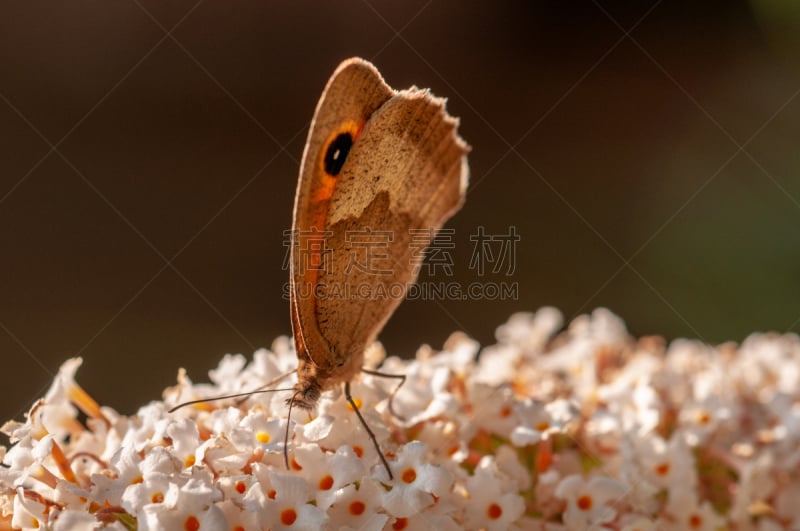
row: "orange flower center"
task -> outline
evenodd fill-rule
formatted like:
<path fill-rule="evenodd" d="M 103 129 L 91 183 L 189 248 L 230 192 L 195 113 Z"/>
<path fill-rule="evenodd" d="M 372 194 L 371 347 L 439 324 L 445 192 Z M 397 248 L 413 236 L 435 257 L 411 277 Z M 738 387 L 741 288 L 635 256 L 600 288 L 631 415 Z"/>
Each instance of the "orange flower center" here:
<path fill-rule="evenodd" d="M 240 494 L 244 494 L 246 490 L 246 485 L 244 482 L 240 481 L 235 484 L 235 490 Z"/>
<path fill-rule="evenodd" d="M 357 398 L 353 398 L 353 401 L 358 408 L 361 409 L 363 403 L 361 399 Z M 352 405 L 348 401 L 347 406 L 350 411 L 353 411 Z"/>
<path fill-rule="evenodd" d="M 350 504 L 349 509 L 350 514 L 357 516 L 363 514 L 366 508 L 365 504 L 360 501 L 355 501 Z"/>
<path fill-rule="evenodd" d="M 409 484 L 414 482 L 417 476 L 416 472 L 413 468 L 409 468 L 402 472 L 401 477 L 402 481 Z"/>
<path fill-rule="evenodd" d="M 658 475 L 662 476 L 666 476 L 669 473 L 670 469 L 670 464 L 668 463 L 661 463 L 655 467 L 655 471 Z"/>
<path fill-rule="evenodd" d="M 193 516 L 189 516 L 184 522 L 184 531 L 196 531 L 200 529 L 200 523 L 197 518 Z"/>
<path fill-rule="evenodd" d="M 151 497 L 151 502 L 154 503 L 161 503 L 164 501 L 164 497 L 163 493 L 159 492 L 154 492 Z"/>
<path fill-rule="evenodd" d="M 280 515 L 280 519 L 282 524 L 288 526 L 292 525 L 297 519 L 297 514 L 294 508 L 290 508 L 282 511 Z"/>
<path fill-rule="evenodd" d="M 708 411 L 704 410 L 703 410 L 697 413 L 697 422 L 700 424 L 708 424 L 711 420 L 711 415 Z"/>
<path fill-rule="evenodd" d="M 331 475 L 325 475 L 319 482 L 319 489 L 324 491 L 329 490 L 333 486 L 334 480 Z"/>
<path fill-rule="evenodd" d="M 689 519 L 689 524 L 691 528 L 696 529 L 701 528 L 703 524 L 703 520 L 701 516 L 696 514 L 692 514 Z"/>
<path fill-rule="evenodd" d="M 392 529 L 398 531 L 405 529 L 408 525 L 408 521 L 407 518 L 397 518 L 392 525 Z"/>
<path fill-rule="evenodd" d="M 587 511 L 591 509 L 593 505 L 593 500 L 591 496 L 587 495 L 583 495 L 577 499 L 577 504 L 578 508 L 582 510 Z"/>
<path fill-rule="evenodd" d="M 496 503 L 493 503 L 488 506 L 487 511 L 487 515 L 489 519 L 493 520 L 497 520 L 502 516 L 503 512 L 502 508 Z"/>

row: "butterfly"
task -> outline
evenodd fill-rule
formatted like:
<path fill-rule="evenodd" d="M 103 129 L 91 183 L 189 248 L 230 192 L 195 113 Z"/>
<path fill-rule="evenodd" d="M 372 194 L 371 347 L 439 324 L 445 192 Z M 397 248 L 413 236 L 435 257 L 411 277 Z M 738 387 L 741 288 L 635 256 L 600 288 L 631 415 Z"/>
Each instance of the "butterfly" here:
<path fill-rule="evenodd" d="M 365 59 L 351 58 L 341 63 L 330 78 L 317 105 L 310 128 L 300 168 L 294 206 L 290 266 L 290 313 L 294 343 L 298 361 L 297 382 L 288 401 L 290 419 L 292 408 L 314 409 L 322 393 L 343 386 L 345 397 L 367 431 L 390 478 L 392 473 L 375 437 L 350 394 L 350 383 L 360 371 L 403 379 L 403 375 L 386 375 L 362 368 L 365 350 L 372 344 L 417 277 L 419 248 L 427 248 L 438 230 L 463 205 L 468 181 L 467 144 L 457 135 L 458 120 L 447 114 L 444 101 L 417 87 L 396 91 L 386 84 L 378 70 Z M 378 261 L 364 265 L 362 254 L 377 252 Z M 284 457 L 288 469 L 289 427 L 287 423 Z"/>
<path fill-rule="evenodd" d="M 290 310 L 294 341 L 298 358 L 297 383 L 288 405 L 311 410 L 323 392 L 344 384 L 346 396 L 357 413 L 348 385 L 362 368 L 365 350 L 375 339 L 416 279 L 413 242 L 419 246 L 420 234 L 427 235 L 426 247 L 437 231 L 463 204 L 468 180 L 467 145 L 457 134 L 458 121 L 447 114 L 443 100 L 415 87 L 397 92 L 388 86 L 372 63 L 354 57 L 341 63 L 327 83 L 316 109 L 302 159 L 294 207 L 290 284 Z M 387 238 L 378 241 L 384 263 L 379 270 L 353 267 L 355 235 L 368 238 L 378 232 Z M 357 296 L 326 297 L 325 289 L 335 286 L 340 294 L 365 294 Z M 393 294 L 387 297 L 370 297 L 375 293 Z"/>

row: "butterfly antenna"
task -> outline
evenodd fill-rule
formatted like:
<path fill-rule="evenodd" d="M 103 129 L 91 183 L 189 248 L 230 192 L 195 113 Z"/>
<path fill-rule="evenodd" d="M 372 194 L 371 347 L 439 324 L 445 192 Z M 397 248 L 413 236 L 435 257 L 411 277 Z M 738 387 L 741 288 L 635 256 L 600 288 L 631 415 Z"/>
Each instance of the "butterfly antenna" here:
<path fill-rule="evenodd" d="M 295 392 L 292 397 L 288 402 L 289 407 L 287 417 L 287 424 L 285 433 L 284 444 L 284 450 L 283 448 L 285 466 L 288 471 L 290 469 L 288 455 L 289 441 L 289 435 L 291 420 L 291 415 L 293 406 L 297 397 L 300 392 L 299 390 L 295 390 Z"/>
<path fill-rule="evenodd" d="M 360 370 L 367 374 L 378 377 L 386 378 L 399 379 L 400 381 L 390 394 L 388 400 L 388 408 L 391 415 L 396 418 L 402 421 L 406 421 L 406 418 L 395 411 L 393 401 L 395 396 L 406 381 L 406 375 L 384 373 L 364 368 Z"/>
<path fill-rule="evenodd" d="M 344 387 L 345 397 L 367 432 L 388 474 L 390 481 L 394 478 L 388 462 L 385 457 L 381 449 L 376 437 L 366 422 L 357 405 L 351 395 L 349 382 L 347 382 Z"/>
<path fill-rule="evenodd" d="M 193 400 L 181 403 L 168 410 L 168 413 L 172 413 L 186 406 L 202 403 L 217 401 L 234 398 L 239 398 L 243 397 L 247 398 L 253 395 L 273 392 L 290 391 L 294 390 L 293 386 L 292 388 L 264 389 L 255 390 L 241 393 L 211 397 Z"/>
<path fill-rule="evenodd" d="M 240 405 L 245 400 L 255 394 L 259 394 L 272 392 L 289 391 L 295 390 L 292 388 L 264 389 L 278 382 L 292 374 L 292 372 L 288 372 L 275 378 L 266 384 L 254 390 L 246 392 L 199 399 L 189 401 L 181 403 L 168 410 L 168 413 L 172 413 L 177 410 L 187 406 L 207 402 L 219 401 L 222 400 L 236 398 L 241 399 L 236 402 L 236 405 Z"/>
<path fill-rule="evenodd" d="M 254 392 L 262 392 L 267 388 L 285 379 L 295 373 L 295 370 L 291 370 L 276 377 L 271 380 L 265 384 L 255 390 Z M 249 397 L 245 396 L 236 401 L 236 405 L 240 405 Z"/>

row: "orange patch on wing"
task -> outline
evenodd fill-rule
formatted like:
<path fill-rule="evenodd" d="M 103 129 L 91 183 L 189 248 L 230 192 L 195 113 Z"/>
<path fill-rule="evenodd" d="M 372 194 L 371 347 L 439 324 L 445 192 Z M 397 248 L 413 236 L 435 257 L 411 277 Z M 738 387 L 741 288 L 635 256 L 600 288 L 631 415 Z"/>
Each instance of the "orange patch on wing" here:
<path fill-rule="evenodd" d="M 325 167 L 325 157 L 329 146 L 340 134 L 347 133 L 351 134 L 354 145 L 366 122 L 365 120 L 356 121 L 348 120 L 339 127 L 332 131 L 320 150 L 318 169 L 314 176 L 320 181 L 313 184 L 312 189 L 310 203 L 307 207 L 312 213 L 309 228 L 313 231 L 319 231 L 320 240 L 313 245 L 308 251 L 308 256 L 311 266 L 304 272 L 304 281 L 311 286 L 316 286 L 320 274 L 326 249 L 324 234 L 331 198 L 338 182 L 338 177 L 327 173 Z"/>
<path fill-rule="evenodd" d="M 316 204 L 328 201 L 332 196 L 338 180 L 336 176 L 329 175 L 325 169 L 325 155 L 330 144 L 340 135 L 347 132 L 351 135 L 354 145 L 366 122 L 362 120 L 357 122 L 348 120 L 339 127 L 333 131 L 323 145 L 318 163 L 321 182 L 315 188 L 311 203 Z M 324 216 L 323 217 L 322 223 L 316 223 L 318 227 L 324 226 Z M 324 214 L 327 215 L 327 208 L 319 210 L 324 210 Z M 317 214 L 321 213 L 318 210 Z"/>

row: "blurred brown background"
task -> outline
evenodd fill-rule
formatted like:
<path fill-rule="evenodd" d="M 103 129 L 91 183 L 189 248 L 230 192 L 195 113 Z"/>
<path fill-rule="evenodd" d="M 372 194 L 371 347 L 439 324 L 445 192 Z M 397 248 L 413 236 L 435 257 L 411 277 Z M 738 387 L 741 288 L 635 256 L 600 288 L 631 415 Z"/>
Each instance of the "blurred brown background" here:
<path fill-rule="evenodd" d="M 753 330 L 800 330 L 800 149 L 798 11 L 780 0 L 692 2 L 430 1 L 273 2 L 117 0 L 106 1 L 4 3 L 0 20 L 0 298 L 0 353 L 3 377 L 0 419 L 18 418 L 43 391 L 65 357 L 84 356 L 78 380 L 97 400 L 127 413 L 160 395 L 182 365 L 200 382 L 225 352 L 250 353 L 290 330 L 286 300 L 282 300 L 284 231 L 289 228 L 299 160 L 314 107 L 327 79 L 341 59 L 357 54 L 373 61 L 394 88 L 417 84 L 449 98 L 448 109 L 462 120 L 461 133 L 471 144 L 472 185 L 465 208 L 447 225 L 454 229 L 456 281 L 472 282 L 470 235 L 481 225 L 496 235 L 514 226 L 520 237 L 512 279 L 519 284 L 519 300 L 417 301 L 404 303 L 381 336 L 391 354 L 410 355 L 423 341 L 438 346 L 454 330 L 462 329 L 486 344 L 511 313 L 554 304 L 569 318 L 603 305 L 624 317 L 632 333 L 698 337 L 706 341 L 740 340 Z"/>

